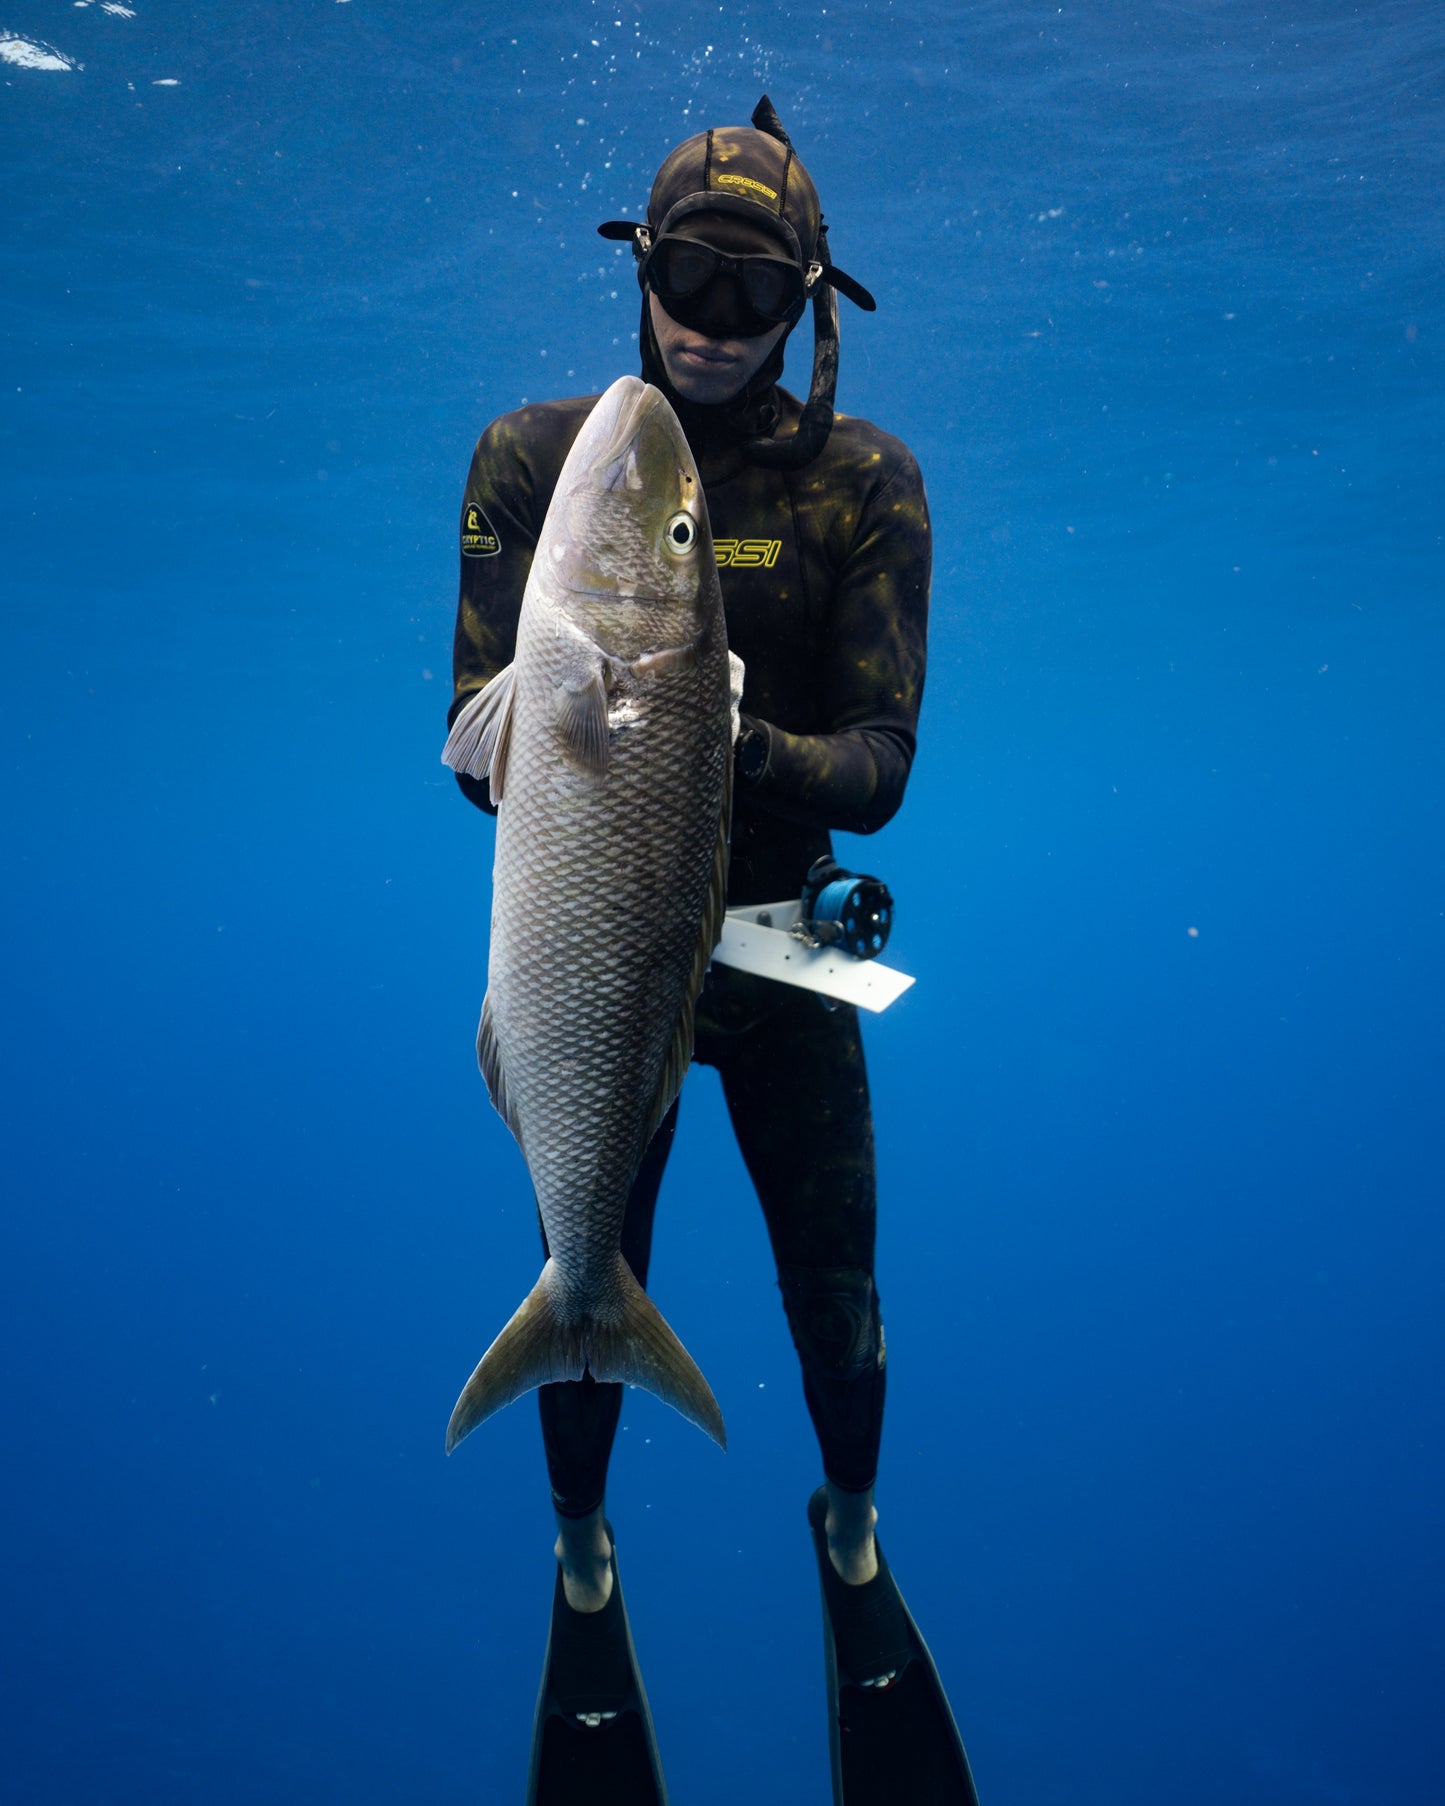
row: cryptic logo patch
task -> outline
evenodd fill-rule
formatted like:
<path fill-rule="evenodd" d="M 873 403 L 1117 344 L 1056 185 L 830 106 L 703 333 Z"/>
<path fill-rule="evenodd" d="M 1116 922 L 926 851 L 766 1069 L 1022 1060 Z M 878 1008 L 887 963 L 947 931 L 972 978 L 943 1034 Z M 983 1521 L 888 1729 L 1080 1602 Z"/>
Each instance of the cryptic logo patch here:
<path fill-rule="evenodd" d="M 461 552 L 464 557 L 486 557 L 500 554 L 500 540 L 491 523 L 479 505 L 470 502 L 464 505 L 461 530 Z"/>

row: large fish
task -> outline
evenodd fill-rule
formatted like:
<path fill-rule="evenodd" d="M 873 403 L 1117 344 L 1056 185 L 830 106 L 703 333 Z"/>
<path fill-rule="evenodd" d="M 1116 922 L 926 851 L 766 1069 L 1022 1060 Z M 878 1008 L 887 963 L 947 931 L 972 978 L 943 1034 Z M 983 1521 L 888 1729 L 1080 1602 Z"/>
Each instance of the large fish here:
<path fill-rule="evenodd" d="M 697 470 L 674 412 L 657 389 L 625 376 L 602 395 L 562 467 L 522 601 L 514 660 L 459 714 L 442 757 L 450 766 L 488 780 L 498 810 L 488 983 L 477 1050 L 493 1102 L 520 1142 L 535 1189 L 549 1252 L 536 1285 L 482 1358 L 456 1403 L 447 1432 L 448 1451 L 491 1413 L 540 1383 L 592 1377 L 644 1386 L 724 1444 L 723 1416 L 702 1374 L 633 1275 L 618 1247 L 627 1197 L 649 1140 L 677 1094 L 692 1054 L 694 1003 L 724 919 L 732 754 L 742 664 L 729 655 L 711 531 Z"/>

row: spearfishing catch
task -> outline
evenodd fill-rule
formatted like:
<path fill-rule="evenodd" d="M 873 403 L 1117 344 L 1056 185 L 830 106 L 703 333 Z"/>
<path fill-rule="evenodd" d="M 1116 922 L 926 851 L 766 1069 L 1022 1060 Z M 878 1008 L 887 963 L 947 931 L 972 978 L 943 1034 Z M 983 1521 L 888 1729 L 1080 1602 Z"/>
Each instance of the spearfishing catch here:
<path fill-rule="evenodd" d="M 638 284 L 641 386 L 532 402 L 494 419 L 477 440 L 462 498 L 451 707 L 461 794 L 486 813 L 500 812 L 491 999 L 481 1047 L 498 1103 L 518 1127 L 542 1206 L 549 1259 L 539 1286 L 478 1370 L 453 1416 L 452 1439 L 517 1391 L 555 1374 L 537 1393 L 558 1565 L 525 1800 L 533 1806 L 667 1806 L 662 1764 L 618 1573 L 606 1486 L 625 1395 L 597 1363 L 623 1347 L 634 1362 L 604 1370 L 648 1384 L 711 1428 L 717 1407 L 660 1318 L 643 1314 L 655 1218 L 679 1114 L 675 1099 L 645 1147 L 623 1207 L 624 1180 L 686 1057 L 676 999 L 691 1000 L 715 927 L 716 890 L 688 890 L 690 919 L 668 961 L 633 960 L 614 986 L 619 998 L 645 997 L 655 1036 L 647 1082 L 621 1031 L 627 1012 L 598 976 L 619 935 L 648 937 L 677 882 L 634 863 L 647 833 L 678 836 L 665 794 L 687 812 L 688 884 L 707 863 L 711 818 L 697 780 L 664 793 L 665 758 L 643 782 L 644 709 L 676 678 L 669 649 L 722 643 L 702 637 L 717 599 L 709 571 L 689 625 L 662 623 L 615 647 L 601 628 L 649 587 L 605 518 L 608 576 L 557 577 L 591 545 L 579 449 L 617 513 L 663 505 L 626 536 L 655 566 L 685 552 L 700 483 L 725 611 L 727 645 L 748 663 L 731 761 L 727 923 L 693 1007 L 696 1063 L 714 1068 L 767 1233 L 824 1475 L 809 1512 L 819 1558 L 834 1806 L 978 1806 L 960 1739 L 937 1672 L 876 1542 L 874 1497 L 888 1374 L 875 1264 L 877 1197 L 873 1123 L 859 1011 L 879 1011 L 912 982 L 881 962 L 894 911 L 886 884 L 838 864 L 831 833 L 872 834 L 899 810 L 913 761 L 925 667 L 932 542 L 923 477 L 904 443 L 868 421 L 836 413 L 840 294 L 871 313 L 874 297 L 833 261 L 817 189 L 766 95 L 746 125 L 714 125 L 677 144 L 659 166 L 644 205 L 598 226 L 602 238 L 631 247 Z M 625 399 L 659 391 L 649 422 L 678 424 L 697 463 L 670 455 L 695 480 L 670 499 L 639 449 L 634 483 L 620 423 Z M 588 763 L 604 746 L 609 769 L 636 755 L 639 801 L 609 816 Z M 627 1132 L 593 1148 L 587 1122 L 608 1118 L 607 1086 L 640 1075 Z M 780 386 L 789 337 L 811 311 L 813 367 L 805 399 Z M 692 733 L 720 745 L 720 666 L 689 717 Z M 520 788 L 517 739 L 531 692 L 528 779 Z M 719 1171 L 710 1204 L 726 1217 L 736 1181 Z M 562 998 L 552 1030 L 533 1018 L 550 985 Z M 700 742 L 681 734 L 676 757 L 697 760 Z"/>
<path fill-rule="evenodd" d="M 446 1437 L 449 1451 L 489 1415 L 540 1384 L 591 1377 L 646 1387 L 723 1444 L 723 1418 L 706 1380 L 630 1270 L 618 1246 L 629 1193 L 650 1139 L 675 1099 L 693 1052 L 694 1005 L 724 918 L 733 753 L 742 663 L 730 655 L 708 513 L 694 460 L 671 406 L 656 388 L 625 375 L 600 398 L 563 465 L 526 582 L 513 660 L 457 716 L 442 757 L 456 771 L 487 780 L 498 814 L 488 982 L 477 1052 L 493 1103 L 520 1143 L 536 1192 L 548 1253 L 537 1283 L 483 1357 L 456 1402 Z"/>

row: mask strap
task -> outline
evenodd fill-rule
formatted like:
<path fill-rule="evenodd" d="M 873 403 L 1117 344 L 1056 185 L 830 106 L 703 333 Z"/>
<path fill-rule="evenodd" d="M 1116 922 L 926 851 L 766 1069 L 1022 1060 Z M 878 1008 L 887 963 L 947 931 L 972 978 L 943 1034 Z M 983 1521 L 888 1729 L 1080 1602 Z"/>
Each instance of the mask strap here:
<path fill-rule="evenodd" d="M 813 284 L 812 305 L 814 336 L 814 354 L 809 394 L 796 429 L 785 438 L 756 438 L 745 442 L 741 451 L 749 463 L 766 468 L 793 469 L 806 465 L 821 453 L 832 431 L 839 359 L 839 318 L 835 291 L 831 284 L 820 279 Z M 764 95 L 750 117 L 754 128 L 774 138 L 788 149 L 790 166 L 793 146 L 769 97 Z M 826 227 L 821 224 L 813 256 L 826 267 L 829 263 Z"/>

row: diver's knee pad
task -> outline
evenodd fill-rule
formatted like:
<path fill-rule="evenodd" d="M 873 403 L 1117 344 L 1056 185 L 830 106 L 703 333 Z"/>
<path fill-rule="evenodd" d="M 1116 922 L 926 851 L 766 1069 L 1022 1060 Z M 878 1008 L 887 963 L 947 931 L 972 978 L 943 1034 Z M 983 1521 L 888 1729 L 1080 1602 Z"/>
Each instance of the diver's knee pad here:
<path fill-rule="evenodd" d="M 877 1292 L 871 1273 L 859 1268 L 817 1268 L 779 1265 L 779 1284 L 793 1340 L 806 1374 L 828 1380 L 854 1380 L 885 1366 L 886 1353 Z"/>

